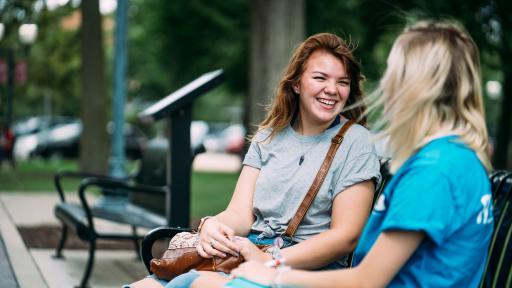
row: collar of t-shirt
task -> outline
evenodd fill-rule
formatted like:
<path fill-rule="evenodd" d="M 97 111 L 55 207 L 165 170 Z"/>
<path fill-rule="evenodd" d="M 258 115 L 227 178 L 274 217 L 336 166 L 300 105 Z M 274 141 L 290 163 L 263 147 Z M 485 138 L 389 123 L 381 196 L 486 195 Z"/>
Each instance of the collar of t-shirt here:
<path fill-rule="evenodd" d="M 341 122 L 341 118 L 340 115 L 337 115 L 333 122 L 330 125 L 326 130 L 330 129 L 330 128 L 334 127 L 340 123 Z M 292 126 L 292 128 L 295 121 L 297 118 L 298 117 L 294 117 L 291 122 L 290 126 Z"/>

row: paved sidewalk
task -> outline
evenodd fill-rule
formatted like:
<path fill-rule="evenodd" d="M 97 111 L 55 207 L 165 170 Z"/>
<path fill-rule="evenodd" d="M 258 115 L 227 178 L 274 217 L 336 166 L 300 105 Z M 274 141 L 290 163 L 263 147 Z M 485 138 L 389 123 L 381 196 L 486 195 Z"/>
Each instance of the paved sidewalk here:
<path fill-rule="evenodd" d="M 28 250 L 25 246 L 12 220 L 12 215 L 9 214 L 4 203 L 0 200 L 0 231 L 5 247 L 6 253 L 8 258 L 4 258 L 3 261 L 8 259 L 19 287 L 48 287 Z"/>
<path fill-rule="evenodd" d="M 6 250 L 10 252 L 13 249 L 24 252 L 9 253 L 9 259 L 20 287 L 47 287 L 51 288 L 62 287 L 68 288 L 78 285 L 83 274 L 88 256 L 87 250 L 73 250 L 63 249 L 64 259 L 53 259 L 54 249 L 27 249 L 24 244 L 18 232 L 17 227 L 60 225 L 53 215 L 53 208 L 58 201 L 57 193 L 53 192 L 39 193 L 14 193 L 0 194 L 0 220 L 1 225 L 0 230 L 6 243 Z M 92 276 L 89 283 L 91 287 L 120 287 L 124 284 L 133 282 L 147 275 L 144 265 L 137 258 L 133 249 L 127 250 L 103 250 L 97 250 Z M 120 230 L 131 231 L 129 226 L 112 223 L 105 221 L 96 221 L 98 230 L 113 231 Z M 78 201 L 77 196 L 67 195 L 68 201 Z M 1 285 L 0 287 L 12 287 Z"/>
<path fill-rule="evenodd" d="M 9 259 L 5 247 L 5 246 L 2 238 L 0 234 L 0 287 L 18 287 L 18 284 L 10 263 L 11 262 L 7 261 Z"/>

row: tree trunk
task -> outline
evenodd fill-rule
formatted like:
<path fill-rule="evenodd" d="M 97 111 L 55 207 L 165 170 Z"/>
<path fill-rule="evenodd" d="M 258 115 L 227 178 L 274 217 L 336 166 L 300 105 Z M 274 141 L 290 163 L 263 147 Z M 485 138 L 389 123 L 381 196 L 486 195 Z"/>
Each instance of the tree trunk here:
<path fill-rule="evenodd" d="M 109 149 L 108 136 L 106 131 L 107 115 L 107 103 L 105 80 L 103 43 L 101 17 L 99 10 L 99 0 L 82 1 L 81 7 L 82 15 L 81 40 L 82 78 L 81 113 L 83 128 L 80 143 L 80 168 L 85 171 L 92 172 L 103 173 L 107 172 L 108 154 Z"/>
<path fill-rule="evenodd" d="M 250 4 L 251 21 L 250 52 L 250 72 L 249 97 L 245 104 L 244 124 L 252 133 L 254 127 L 262 121 L 266 113 L 265 107 L 270 103 L 274 95 L 276 86 L 291 55 L 293 48 L 301 42 L 304 38 L 305 31 L 304 10 L 304 0 L 252 0 Z"/>

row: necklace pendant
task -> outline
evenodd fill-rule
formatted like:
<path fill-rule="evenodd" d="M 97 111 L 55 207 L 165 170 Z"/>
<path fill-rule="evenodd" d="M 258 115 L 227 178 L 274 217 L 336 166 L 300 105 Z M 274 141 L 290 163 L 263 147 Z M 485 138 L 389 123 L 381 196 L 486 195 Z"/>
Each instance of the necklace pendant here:
<path fill-rule="evenodd" d="M 299 160 L 299 165 L 300 167 L 303 162 L 305 158 L 304 155 L 301 155 L 300 159 Z"/>

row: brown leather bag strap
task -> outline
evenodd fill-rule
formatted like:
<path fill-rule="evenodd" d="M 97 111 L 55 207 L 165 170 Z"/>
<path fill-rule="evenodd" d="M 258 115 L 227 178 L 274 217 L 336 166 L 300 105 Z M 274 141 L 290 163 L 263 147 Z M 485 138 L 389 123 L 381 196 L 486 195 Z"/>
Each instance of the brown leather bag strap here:
<path fill-rule="evenodd" d="M 321 166 L 312 184 L 294 216 L 290 221 L 288 225 L 287 229 L 284 234 L 286 236 L 292 237 L 295 233 L 299 225 L 306 214 L 308 210 L 316 196 L 329 170 L 337 150 L 343 141 L 345 132 L 354 124 L 354 120 L 350 120 L 343 125 L 335 136 L 331 140 L 331 145 Z"/>

